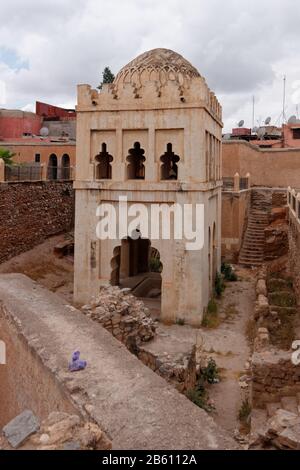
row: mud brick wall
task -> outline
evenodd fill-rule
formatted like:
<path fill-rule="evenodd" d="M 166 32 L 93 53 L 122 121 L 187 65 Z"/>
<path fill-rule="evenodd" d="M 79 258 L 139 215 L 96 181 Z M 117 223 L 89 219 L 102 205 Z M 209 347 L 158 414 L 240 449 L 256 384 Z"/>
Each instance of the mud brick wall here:
<path fill-rule="evenodd" d="M 252 357 L 252 398 L 254 407 L 262 407 L 267 403 L 279 401 L 283 396 L 293 396 L 300 392 L 300 365 L 294 365 L 292 362 L 292 352 L 280 351 L 278 350 L 276 356 L 273 351 L 255 352 Z"/>
<path fill-rule="evenodd" d="M 32 248 L 36 245 L 44 241 L 47 237 L 63 232 L 71 230 L 73 226 L 74 218 L 74 194 L 71 182 L 47 181 L 34 182 L 0 183 L 0 262 L 3 262 L 15 256 Z"/>
<path fill-rule="evenodd" d="M 288 264 L 289 270 L 293 278 L 293 285 L 296 295 L 299 306 L 300 304 L 300 224 L 290 210 L 289 219 L 289 231 L 288 235 L 289 243 Z"/>
<path fill-rule="evenodd" d="M 286 206 L 287 202 L 287 195 L 286 191 L 274 191 L 272 194 L 272 207 L 282 207 Z"/>

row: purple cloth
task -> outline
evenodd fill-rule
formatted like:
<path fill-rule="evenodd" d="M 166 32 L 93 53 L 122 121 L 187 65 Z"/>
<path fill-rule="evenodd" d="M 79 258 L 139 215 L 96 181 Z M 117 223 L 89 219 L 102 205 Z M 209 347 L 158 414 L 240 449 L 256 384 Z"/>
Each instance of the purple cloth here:
<path fill-rule="evenodd" d="M 72 358 L 70 363 L 69 364 L 69 371 L 74 372 L 72 371 L 77 371 L 85 369 L 87 365 L 87 362 L 83 360 L 80 360 L 80 351 L 76 351 L 72 354 Z"/>

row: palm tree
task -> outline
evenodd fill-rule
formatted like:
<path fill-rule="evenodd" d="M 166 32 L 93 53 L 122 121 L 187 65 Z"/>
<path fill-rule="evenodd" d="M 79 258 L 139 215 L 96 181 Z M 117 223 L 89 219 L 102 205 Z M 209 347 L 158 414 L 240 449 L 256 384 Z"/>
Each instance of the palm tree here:
<path fill-rule="evenodd" d="M 5 165 L 11 166 L 14 164 L 13 160 L 12 160 L 15 155 L 16 154 L 12 153 L 9 149 L 0 148 L 0 159 L 2 158 L 4 161 Z"/>

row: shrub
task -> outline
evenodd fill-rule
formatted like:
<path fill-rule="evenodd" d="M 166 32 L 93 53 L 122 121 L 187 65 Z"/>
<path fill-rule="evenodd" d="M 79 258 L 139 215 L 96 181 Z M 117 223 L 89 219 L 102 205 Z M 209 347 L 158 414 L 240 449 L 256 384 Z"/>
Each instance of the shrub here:
<path fill-rule="evenodd" d="M 234 282 L 238 280 L 236 273 L 233 270 L 231 265 L 226 263 L 222 263 L 221 268 L 221 272 L 223 275 L 225 280 L 230 282 Z"/>
<path fill-rule="evenodd" d="M 220 379 L 218 370 L 217 365 L 214 359 L 210 357 L 208 363 L 206 367 L 201 369 L 201 376 L 204 380 L 210 384 L 218 383 Z"/>
<path fill-rule="evenodd" d="M 203 385 L 200 383 L 198 383 L 195 389 L 194 389 L 187 391 L 186 395 L 194 404 L 208 412 L 214 411 L 215 407 L 210 403 L 209 398 L 209 396 Z"/>
<path fill-rule="evenodd" d="M 162 263 L 161 263 L 159 258 L 152 257 L 149 261 L 149 268 L 151 272 L 156 272 L 160 273 L 162 270 Z"/>
<path fill-rule="evenodd" d="M 205 310 L 202 322 L 202 326 L 209 328 L 216 328 L 220 323 L 220 319 L 218 315 L 218 307 L 216 301 L 213 299 L 211 299 L 208 304 L 207 309 Z"/>
<path fill-rule="evenodd" d="M 246 399 L 244 399 L 240 408 L 238 415 L 239 420 L 243 423 L 247 423 L 251 413 L 252 408 L 247 397 Z"/>
<path fill-rule="evenodd" d="M 219 272 L 216 273 L 215 282 L 215 293 L 218 298 L 221 297 L 222 294 L 225 288 L 225 287 L 222 276 Z"/>

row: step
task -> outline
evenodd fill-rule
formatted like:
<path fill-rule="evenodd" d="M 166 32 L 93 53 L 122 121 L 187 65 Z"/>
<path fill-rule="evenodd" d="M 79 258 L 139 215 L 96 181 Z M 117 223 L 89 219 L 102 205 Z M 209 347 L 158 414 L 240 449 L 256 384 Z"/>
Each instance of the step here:
<path fill-rule="evenodd" d="M 268 417 L 273 417 L 275 414 L 277 410 L 282 408 L 282 406 L 280 402 L 275 402 L 277 403 L 269 403 L 266 405 L 266 409 Z"/>
<path fill-rule="evenodd" d="M 281 400 L 282 408 L 287 411 L 297 414 L 299 414 L 298 403 L 296 396 L 289 396 L 281 398 Z"/>

